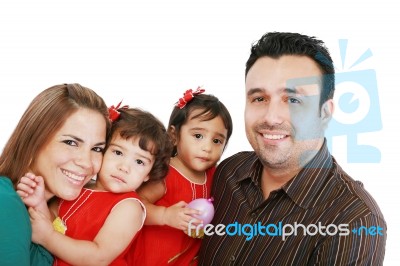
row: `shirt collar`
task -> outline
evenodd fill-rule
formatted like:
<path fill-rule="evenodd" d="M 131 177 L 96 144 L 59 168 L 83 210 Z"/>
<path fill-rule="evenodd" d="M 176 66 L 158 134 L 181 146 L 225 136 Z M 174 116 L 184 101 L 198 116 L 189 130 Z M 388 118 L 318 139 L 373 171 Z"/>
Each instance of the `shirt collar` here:
<path fill-rule="evenodd" d="M 247 164 L 239 168 L 238 173 L 239 179 L 238 177 L 237 182 L 240 182 L 247 179 L 251 179 L 256 185 L 259 185 L 259 181 L 258 181 L 262 173 L 263 167 L 262 163 L 261 162 L 255 152 L 250 152 L 250 154 L 249 158 L 246 163 Z"/>
<path fill-rule="evenodd" d="M 315 204 L 315 200 L 321 189 L 326 184 L 326 180 L 330 177 L 329 173 L 333 163 L 332 157 L 327 147 L 326 140 L 325 140 L 321 148 L 311 161 L 297 174 L 290 180 L 286 184 L 282 186 L 282 190 L 299 206 L 303 208 L 308 208 Z M 238 171 L 239 177 L 236 182 L 240 182 L 250 178 L 257 186 L 260 186 L 260 179 L 263 169 L 263 165 L 254 152 L 253 151 L 246 164 L 247 167 L 241 167 Z"/>

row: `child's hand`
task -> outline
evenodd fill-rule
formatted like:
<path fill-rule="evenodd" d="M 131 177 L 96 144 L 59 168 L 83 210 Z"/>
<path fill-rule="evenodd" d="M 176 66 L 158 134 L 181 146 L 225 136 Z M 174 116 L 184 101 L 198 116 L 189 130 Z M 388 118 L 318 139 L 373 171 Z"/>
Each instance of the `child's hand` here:
<path fill-rule="evenodd" d="M 53 233 L 56 233 L 53 228 L 52 222 L 48 219 L 45 214 L 44 214 L 38 210 L 35 210 L 35 209 L 31 207 L 28 209 L 29 213 L 31 222 L 32 230 L 32 241 L 35 243 L 43 245 L 45 243 L 46 239 L 49 239 Z"/>
<path fill-rule="evenodd" d="M 164 218 L 164 224 L 180 230 L 187 231 L 189 223 L 190 223 L 195 226 L 198 224 L 202 223 L 202 221 L 193 217 L 193 216 L 190 215 L 197 215 L 201 213 L 197 210 L 185 207 L 188 205 L 183 201 L 181 201 L 165 209 L 164 215 L 163 220 Z"/>
<path fill-rule="evenodd" d="M 25 205 L 29 207 L 37 207 L 42 204 L 46 202 L 44 194 L 45 192 L 44 180 L 41 176 L 37 176 L 31 173 L 27 173 L 26 175 L 22 177 L 20 181 L 17 185 L 17 193 L 21 198 Z"/>

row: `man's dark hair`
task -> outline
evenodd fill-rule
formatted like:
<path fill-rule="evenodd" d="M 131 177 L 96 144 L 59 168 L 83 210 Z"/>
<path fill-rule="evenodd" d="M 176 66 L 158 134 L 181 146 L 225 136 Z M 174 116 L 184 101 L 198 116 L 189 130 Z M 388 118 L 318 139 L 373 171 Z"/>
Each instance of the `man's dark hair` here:
<path fill-rule="evenodd" d="M 263 35 L 260 40 L 254 43 L 251 48 L 251 53 L 246 63 L 245 76 L 247 77 L 248 72 L 257 60 L 261 57 L 267 56 L 276 59 L 284 55 L 302 55 L 307 56 L 315 61 L 320 68 L 323 74 L 322 81 L 322 86 L 320 100 L 320 106 L 329 99 L 333 98 L 335 86 L 335 72 L 332 59 L 328 50 L 323 41 L 317 39 L 309 36 L 297 33 L 281 32 L 270 32 Z"/>

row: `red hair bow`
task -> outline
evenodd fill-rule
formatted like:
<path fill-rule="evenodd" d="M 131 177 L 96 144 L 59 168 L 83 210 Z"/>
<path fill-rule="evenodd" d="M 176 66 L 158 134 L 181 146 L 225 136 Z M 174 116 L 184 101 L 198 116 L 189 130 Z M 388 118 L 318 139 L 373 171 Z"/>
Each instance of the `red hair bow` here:
<path fill-rule="evenodd" d="M 196 90 L 197 91 L 192 91 L 192 89 L 190 89 L 185 92 L 183 97 L 179 99 L 177 103 L 176 102 L 176 106 L 180 108 L 181 109 L 185 107 L 187 103 L 191 101 L 194 97 L 196 95 L 198 95 L 206 91 L 205 90 L 199 86 Z"/>
<path fill-rule="evenodd" d="M 119 117 L 120 116 L 120 112 L 117 110 L 119 109 L 122 102 L 122 100 L 115 108 L 113 104 L 112 106 L 108 108 L 109 114 L 109 118 L 111 122 L 112 122 L 116 121 Z M 125 109 L 129 108 L 128 104 L 121 107 L 121 108 Z"/>

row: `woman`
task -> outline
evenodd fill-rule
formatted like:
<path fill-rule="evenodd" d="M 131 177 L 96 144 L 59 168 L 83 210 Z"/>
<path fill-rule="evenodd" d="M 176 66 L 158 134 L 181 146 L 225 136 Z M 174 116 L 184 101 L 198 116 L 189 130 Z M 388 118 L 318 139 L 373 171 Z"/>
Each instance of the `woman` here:
<path fill-rule="evenodd" d="M 49 200 L 54 196 L 67 200 L 73 200 L 78 196 L 82 188 L 100 169 L 106 138 L 110 128 L 110 123 L 108 119 L 108 110 L 102 98 L 93 91 L 78 84 L 63 84 L 48 88 L 35 97 L 23 115 L 14 131 L 5 146 L 0 158 L 0 265 L 51 265 L 53 261 L 52 257 L 43 247 L 31 243 L 31 230 L 29 216 L 25 207 L 14 189 L 19 180 L 26 172 L 31 172 L 44 178 L 46 199 Z"/>

